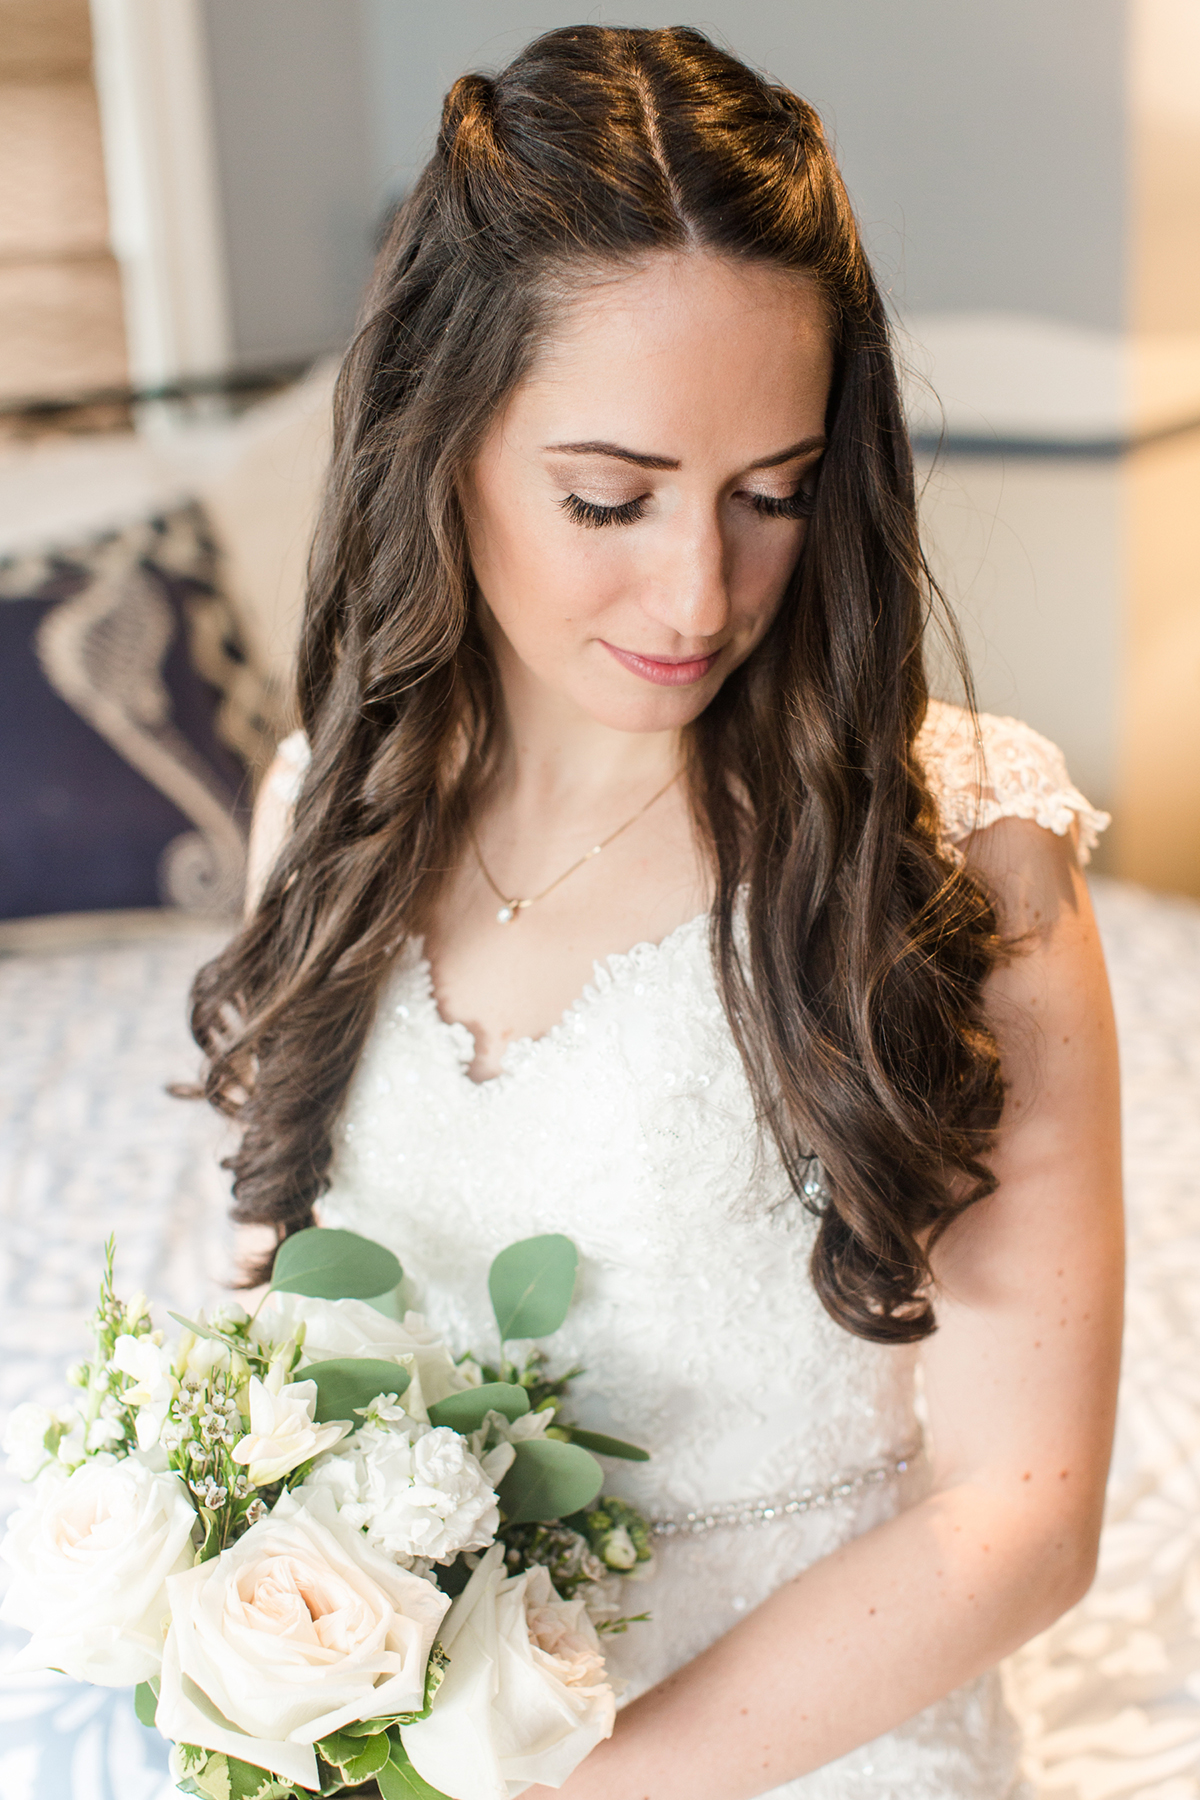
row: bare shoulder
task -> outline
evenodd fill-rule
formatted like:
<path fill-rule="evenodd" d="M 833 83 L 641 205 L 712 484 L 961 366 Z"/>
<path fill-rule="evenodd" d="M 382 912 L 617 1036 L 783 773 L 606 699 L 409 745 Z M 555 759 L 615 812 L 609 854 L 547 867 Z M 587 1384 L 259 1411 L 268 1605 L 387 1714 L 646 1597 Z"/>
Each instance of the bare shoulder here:
<path fill-rule="evenodd" d="M 248 847 L 245 904 L 246 917 L 254 911 L 271 869 L 290 833 L 295 802 L 309 764 L 309 748 L 303 733 L 295 732 L 281 742 L 256 796 Z"/>

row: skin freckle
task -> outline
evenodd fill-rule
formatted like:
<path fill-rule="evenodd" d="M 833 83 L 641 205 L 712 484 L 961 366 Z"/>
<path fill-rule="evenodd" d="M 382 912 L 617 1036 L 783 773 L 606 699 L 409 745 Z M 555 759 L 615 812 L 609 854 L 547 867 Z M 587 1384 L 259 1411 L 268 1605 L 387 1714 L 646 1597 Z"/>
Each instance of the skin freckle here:
<path fill-rule="evenodd" d="M 1069 1469 L 1063 1469 L 1060 1473 L 1059 1478 L 1061 1480 L 1069 1478 Z"/>
<path fill-rule="evenodd" d="M 1025 1472 L 1022 1477 L 1022 1481 L 1027 1482 L 1032 1479 L 1032 1472 Z"/>
<path fill-rule="evenodd" d="M 869 1610 L 869 1616 L 875 1616 L 876 1612 L 876 1608 L 872 1607 Z"/>

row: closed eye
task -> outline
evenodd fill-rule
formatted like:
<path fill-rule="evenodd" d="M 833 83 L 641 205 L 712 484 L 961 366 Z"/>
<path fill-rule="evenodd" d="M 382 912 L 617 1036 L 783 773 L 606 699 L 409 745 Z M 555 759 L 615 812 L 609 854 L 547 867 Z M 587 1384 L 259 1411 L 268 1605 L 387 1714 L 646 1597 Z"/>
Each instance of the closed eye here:
<path fill-rule="evenodd" d="M 780 519 L 801 520 L 811 517 L 815 504 L 815 484 L 808 484 L 789 497 L 778 498 L 754 493 L 748 496 L 758 513 L 764 517 Z"/>
<path fill-rule="evenodd" d="M 642 516 L 648 495 L 642 495 L 621 504 L 608 506 L 589 501 L 570 493 L 559 503 L 576 524 L 590 528 L 633 523 Z"/>

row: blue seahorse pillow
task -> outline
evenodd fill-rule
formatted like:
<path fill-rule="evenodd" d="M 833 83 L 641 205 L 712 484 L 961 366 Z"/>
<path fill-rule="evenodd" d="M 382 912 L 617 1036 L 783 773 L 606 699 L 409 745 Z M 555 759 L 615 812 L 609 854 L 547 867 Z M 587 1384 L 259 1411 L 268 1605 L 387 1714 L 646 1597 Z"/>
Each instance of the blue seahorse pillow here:
<path fill-rule="evenodd" d="M 0 563 L 0 918 L 164 906 L 211 914 L 237 910 L 244 874 L 251 769 L 268 758 L 273 740 L 271 695 L 246 658 L 229 603 L 217 584 L 218 554 L 200 507 L 188 505 L 61 552 Z"/>

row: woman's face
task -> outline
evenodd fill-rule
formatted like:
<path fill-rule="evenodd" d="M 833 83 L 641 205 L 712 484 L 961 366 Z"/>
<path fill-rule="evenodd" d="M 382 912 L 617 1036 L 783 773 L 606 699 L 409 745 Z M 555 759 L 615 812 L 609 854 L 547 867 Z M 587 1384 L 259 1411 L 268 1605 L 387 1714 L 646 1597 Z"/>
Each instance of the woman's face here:
<path fill-rule="evenodd" d="M 694 719 L 769 630 L 804 542 L 806 508 L 821 453 L 832 356 L 824 307 L 813 284 L 765 265 L 743 264 L 711 254 L 661 254 L 636 273 L 601 284 L 571 305 L 554 337 L 485 440 L 464 491 L 471 558 L 510 706 L 549 697 L 610 727 L 638 733 L 677 729 Z"/>

